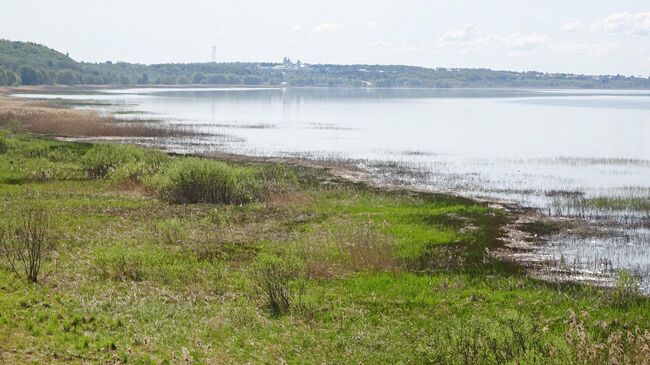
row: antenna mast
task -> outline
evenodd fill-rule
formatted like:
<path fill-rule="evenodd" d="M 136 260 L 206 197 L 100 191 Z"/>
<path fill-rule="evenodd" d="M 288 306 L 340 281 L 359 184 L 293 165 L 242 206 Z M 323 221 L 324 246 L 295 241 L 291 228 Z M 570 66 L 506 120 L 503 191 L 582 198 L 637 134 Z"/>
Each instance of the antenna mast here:
<path fill-rule="evenodd" d="M 212 46 L 212 56 L 211 61 L 212 63 L 216 63 L 216 46 Z"/>

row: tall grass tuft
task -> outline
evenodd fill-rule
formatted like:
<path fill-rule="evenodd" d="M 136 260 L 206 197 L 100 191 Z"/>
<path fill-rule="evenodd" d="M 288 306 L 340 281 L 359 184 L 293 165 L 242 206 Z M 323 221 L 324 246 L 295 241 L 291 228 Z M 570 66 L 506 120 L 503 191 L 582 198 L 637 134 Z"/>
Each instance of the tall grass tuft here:
<path fill-rule="evenodd" d="M 289 257 L 280 257 L 268 254 L 261 254 L 252 265 L 250 272 L 250 277 L 253 287 L 253 297 L 264 307 L 270 311 L 273 315 L 280 315 L 286 313 L 294 303 L 298 302 L 303 292 L 302 288 L 294 285 L 302 276 L 302 268 L 298 261 Z"/>
<path fill-rule="evenodd" d="M 170 201 L 178 203 L 206 203 L 229 204 L 244 204 L 264 198 L 272 190 L 292 179 L 275 173 L 266 168 L 231 165 L 223 162 L 193 158 L 185 158 L 171 165 L 155 179 L 154 184 L 161 197 Z"/>
<path fill-rule="evenodd" d="M 639 279 L 632 273 L 628 270 L 619 270 L 616 275 L 615 286 L 611 294 L 611 298 L 612 304 L 616 305 L 622 308 L 628 308 L 637 303 L 642 297 Z"/>
<path fill-rule="evenodd" d="M 145 150 L 136 146 L 113 144 L 96 144 L 82 157 L 82 166 L 88 177 L 93 178 L 101 178 L 110 177 L 117 182 L 141 180 L 144 176 L 154 174 L 163 166 L 168 157 L 161 153 Z"/>

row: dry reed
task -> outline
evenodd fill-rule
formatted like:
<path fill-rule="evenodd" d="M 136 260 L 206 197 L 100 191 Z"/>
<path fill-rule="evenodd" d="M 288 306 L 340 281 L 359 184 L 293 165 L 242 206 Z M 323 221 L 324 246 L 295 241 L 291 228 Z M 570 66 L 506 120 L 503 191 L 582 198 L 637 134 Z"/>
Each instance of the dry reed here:
<path fill-rule="evenodd" d="M 184 129 L 169 128 L 138 122 L 126 123 L 110 116 L 103 116 L 94 111 L 57 108 L 41 103 L 37 103 L 5 97 L 0 97 L 0 126 L 11 126 L 22 132 L 28 132 L 66 137 L 179 137 L 201 135 L 199 133 Z"/>

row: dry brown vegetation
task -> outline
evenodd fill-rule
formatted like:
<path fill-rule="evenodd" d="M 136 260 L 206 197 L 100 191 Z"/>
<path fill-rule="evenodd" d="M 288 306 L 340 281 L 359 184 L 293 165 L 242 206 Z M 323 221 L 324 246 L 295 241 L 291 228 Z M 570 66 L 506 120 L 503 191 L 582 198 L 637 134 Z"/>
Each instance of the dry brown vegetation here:
<path fill-rule="evenodd" d="M 143 123 L 126 123 L 115 118 L 101 115 L 94 111 L 80 110 L 61 108 L 53 108 L 42 103 L 16 99 L 0 95 L 0 126 L 7 126 L 17 131 L 37 133 L 65 137 L 176 137 L 198 135 L 198 133 L 183 129 L 174 129 Z"/>
<path fill-rule="evenodd" d="M 308 277 L 322 279 L 327 279 L 345 277 L 356 272 L 397 272 L 400 268 L 400 264 L 395 255 L 396 242 L 385 235 L 377 233 L 373 223 L 357 224 L 353 222 L 340 222 L 337 230 L 322 230 L 309 233 L 312 239 L 306 239 L 307 244 L 303 248 L 302 257 L 305 263 Z"/>

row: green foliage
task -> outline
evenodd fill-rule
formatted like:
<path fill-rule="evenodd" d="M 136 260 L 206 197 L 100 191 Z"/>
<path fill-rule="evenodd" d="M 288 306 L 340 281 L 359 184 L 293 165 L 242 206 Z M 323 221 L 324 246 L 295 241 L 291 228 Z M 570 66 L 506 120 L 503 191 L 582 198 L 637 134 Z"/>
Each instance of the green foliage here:
<path fill-rule="evenodd" d="M 149 151 L 130 145 L 106 144 L 95 144 L 85 155 L 82 160 L 82 166 L 90 178 L 104 178 L 110 176 L 115 182 L 140 182 L 143 176 L 152 174 L 158 171 L 167 159 L 165 155 L 157 152 Z"/>
<path fill-rule="evenodd" d="M 612 303 L 622 308 L 628 308 L 633 305 L 638 303 L 641 297 L 640 284 L 639 279 L 628 270 L 619 270 L 616 275 L 615 287 L 611 295 Z"/>
<path fill-rule="evenodd" d="M 39 76 L 39 72 L 31 66 L 23 65 L 18 67 L 17 71 L 21 78 L 23 85 L 37 85 L 41 83 Z"/>
<path fill-rule="evenodd" d="M 92 263 L 93 270 L 99 277 L 116 281 L 131 281 L 136 282 L 149 280 L 163 283 L 172 286 L 194 281 L 195 282 L 213 280 L 219 275 L 219 268 L 210 262 L 201 262 L 190 252 L 175 253 L 153 246 L 132 246 L 114 245 L 109 247 L 97 249 L 93 255 L 94 259 Z"/>
<path fill-rule="evenodd" d="M 6 72 L 7 78 L 7 85 L 10 86 L 18 86 L 22 84 L 22 79 L 21 81 L 20 75 L 12 71 L 7 70 Z"/>
<path fill-rule="evenodd" d="M 61 68 L 76 69 L 80 67 L 75 61 L 61 53 L 41 45 L 30 42 L 14 42 L 6 40 L 0 40 L 0 64 L 7 69 L 16 70 L 21 66 L 30 66 L 36 69 L 63 69 Z"/>
<path fill-rule="evenodd" d="M 205 76 L 203 73 L 197 72 L 192 74 L 192 83 L 195 84 L 199 84 L 204 82 L 205 80 Z"/>
<path fill-rule="evenodd" d="M 273 169 L 266 167 L 259 168 L 231 165 L 223 162 L 192 158 L 184 158 L 177 161 L 169 166 L 158 176 L 152 181 L 160 196 L 170 201 L 180 203 L 198 203 L 245 204 L 263 198 L 269 190 L 280 187 L 296 176 L 286 176 L 282 172 L 276 175 Z"/>
<path fill-rule="evenodd" d="M 156 223 L 154 227 L 154 234 L 157 240 L 163 243 L 170 245 L 178 244 L 182 242 L 184 238 L 185 228 L 181 221 L 177 219 L 166 219 Z"/>
<path fill-rule="evenodd" d="M 6 72 L 1 66 L 0 69 L 0 86 L 3 86 L 8 85 L 8 77 Z"/>
<path fill-rule="evenodd" d="M 75 75 L 72 70 L 62 70 L 57 73 L 56 79 L 56 83 L 66 85 L 72 85 L 78 83 L 78 79 Z"/>

